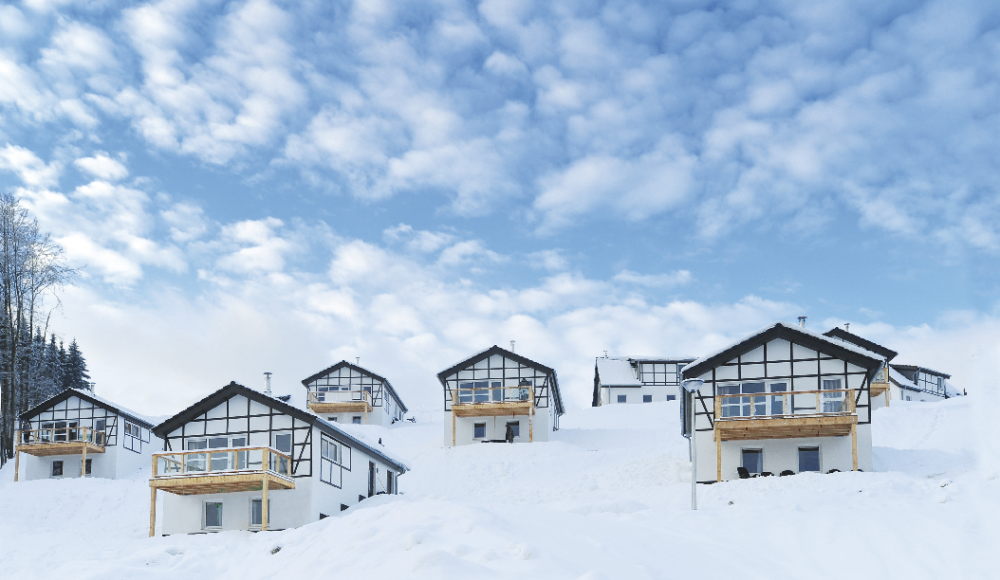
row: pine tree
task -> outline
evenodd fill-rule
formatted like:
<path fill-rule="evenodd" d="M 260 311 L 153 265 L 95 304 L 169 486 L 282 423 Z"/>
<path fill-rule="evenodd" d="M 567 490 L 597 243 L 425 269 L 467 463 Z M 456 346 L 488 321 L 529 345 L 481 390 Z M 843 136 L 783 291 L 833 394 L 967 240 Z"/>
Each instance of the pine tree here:
<path fill-rule="evenodd" d="M 91 388 L 90 377 L 85 360 L 74 337 L 67 352 L 65 366 L 67 375 L 65 384 L 70 388 L 90 390 Z"/>

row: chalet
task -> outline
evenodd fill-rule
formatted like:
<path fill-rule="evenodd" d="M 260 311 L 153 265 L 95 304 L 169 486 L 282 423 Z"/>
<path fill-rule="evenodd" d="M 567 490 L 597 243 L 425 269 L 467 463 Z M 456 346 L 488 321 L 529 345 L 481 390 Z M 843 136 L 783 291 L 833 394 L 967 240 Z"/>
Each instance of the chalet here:
<path fill-rule="evenodd" d="M 873 409 L 889 406 L 892 400 L 923 401 L 938 401 L 962 394 L 948 382 L 950 375 L 922 367 L 910 365 L 892 364 L 891 361 L 897 356 L 896 352 L 840 328 L 835 328 L 823 334 L 847 342 L 883 356 L 885 364 L 876 375 L 871 384 L 871 390 Z"/>
<path fill-rule="evenodd" d="M 693 358 L 641 358 L 635 357 L 619 358 L 605 356 L 596 358 L 595 365 L 593 406 L 616 404 L 645 403 L 676 400 L 679 392 L 680 376 L 680 368 L 694 360 Z"/>
<path fill-rule="evenodd" d="M 378 444 L 372 444 L 315 415 L 267 395 L 233 382 L 153 428 L 153 432 L 164 440 L 164 452 L 152 456 L 150 536 L 156 532 L 157 491 L 163 491 L 161 534 L 200 533 L 228 530 L 260 530 L 293 528 L 329 516 L 376 494 L 397 494 L 399 477 L 409 469 L 403 463 L 387 454 Z"/>
<path fill-rule="evenodd" d="M 451 446 L 490 441 L 528 442 L 547 441 L 549 432 L 558 430 L 559 418 L 564 412 L 555 370 L 495 345 L 439 373 L 438 377 L 444 389 L 445 430 L 445 446 Z"/>
<path fill-rule="evenodd" d="M 162 442 L 151 435 L 152 423 L 146 418 L 84 390 L 67 389 L 20 415 L 21 429 L 16 433 L 15 464 L 15 482 L 21 476 L 28 480 L 51 478 L 95 477 L 113 479 L 133 472 L 148 465 L 152 452 L 161 448 Z M 25 461 L 19 461 L 22 454 L 26 455 Z"/>
<path fill-rule="evenodd" d="M 872 470 L 870 383 L 884 363 L 884 357 L 860 347 L 795 326 L 778 322 L 720 351 L 693 361 L 682 369 L 683 379 L 700 379 L 704 382 L 695 394 L 695 442 L 699 459 L 697 482 L 706 483 L 756 475 L 775 475 L 814 471 Z"/>
<path fill-rule="evenodd" d="M 332 422 L 360 424 L 388 425 L 401 420 L 408 410 L 387 379 L 357 365 L 342 361 L 301 381 L 307 390 L 308 401 L 307 405 L 310 410 Z"/>

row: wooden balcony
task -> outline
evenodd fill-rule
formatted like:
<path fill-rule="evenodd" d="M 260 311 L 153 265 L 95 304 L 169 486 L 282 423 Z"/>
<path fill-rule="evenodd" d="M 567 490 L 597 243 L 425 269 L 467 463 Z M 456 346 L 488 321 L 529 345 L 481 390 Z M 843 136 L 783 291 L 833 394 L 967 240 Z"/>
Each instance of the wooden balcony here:
<path fill-rule="evenodd" d="M 156 492 L 161 490 L 178 495 L 197 495 L 252 491 L 262 491 L 263 510 L 261 531 L 268 530 L 268 494 L 270 490 L 295 489 L 295 483 L 292 477 L 292 457 L 269 447 L 241 447 L 235 448 L 153 454 L 152 477 L 149 482 L 151 490 L 150 537 L 154 536 L 156 516 Z"/>
<path fill-rule="evenodd" d="M 70 427 L 70 428 L 23 430 L 16 432 L 17 451 L 37 457 L 91 453 L 105 453 L 105 433 L 85 427 Z"/>
<path fill-rule="evenodd" d="M 206 450 L 153 454 L 153 474 L 150 480 L 150 487 L 181 495 L 194 495 L 262 490 L 266 480 L 270 489 L 295 489 L 295 484 L 291 474 L 292 459 L 287 455 L 268 447 L 245 447 L 229 449 Z"/>
<path fill-rule="evenodd" d="M 308 408 L 318 414 L 353 413 L 365 413 L 365 423 L 367 423 L 367 413 L 373 412 L 373 400 L 371 392 L 364 390 L 360 391 L 309 391 Z"/>
<path fill-rule="evenodd" d="M 870 392 L 871 396 L 878 396 L 883 395 L 887 391 L 888 391 L 890 386 L 889 383 L 883 383 L 873 382 L 870 386 Z"/>
<path fill-rule="evenodd" d="M 534 390 L 529 386 L 518 386 L 516 387 L 467 388 L 456 388 L 451 399 L 452 412 L 455 417 L 508 416 L 519 415 L 534 415 Z"/>
<path fill-rule="evenodd" d="M 857 417 L 855 413 L 855 391 L 851 389 L 835 390 L 799 391 L 755 394 L 738 394 L 716 395 L 715 400 L 715 425 L 716 437 L 719 441 L 740 440 L 754 440 L 811 437 L 834 437 L 851 435 L 857 424 Z"/>

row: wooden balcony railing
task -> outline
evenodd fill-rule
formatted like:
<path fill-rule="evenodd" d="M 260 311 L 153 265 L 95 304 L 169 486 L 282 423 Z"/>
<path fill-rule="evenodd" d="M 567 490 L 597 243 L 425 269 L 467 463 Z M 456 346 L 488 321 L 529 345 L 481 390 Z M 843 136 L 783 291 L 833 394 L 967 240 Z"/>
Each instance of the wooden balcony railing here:
<path fill-rule="evenodd" d="M 90 427 L 49 428 L 22 430 L 17 431 L 16 439 L 18 446 L 41 445 L 67 443 L 77 443 L 86 442 L 103 447 L 106 441 L 105 431 L 96 431 Z"/>
<path fill-rule="evenodd" d="M 856 412 L 855 389 L 827 389 L 829 390 L 785 391 L 762 393 L 720 394 L 715 396 L 715 421 L 723 421 L 803 417 L 837 415 L 852 415 Z"/>
<path fill-rule="evenodd" d="M 308 401 L 310 405 L 323 404 L 356 403 L 362 404 L 366 403 L 369 407 L 373 406 L 373 396 L 371 392 L 366 390 L 356 391 L 344 391 L 309 391 L 309 397 Z"/>
<path fill-rule="evenodd" d="M 530 386 L 511 386 L 509 387 L 459 387 L 452 390 L 451 405 L 470 405 L 515 403 L 534 404 L 534 389 Z"/>
<path fill-rule="evenodd" d="M 153 479 L 261 472 L 269 472 L 291 480 L 292 461 L 290 456 L 269 447 L 243 447 L 237 448 L 161 453 L 153 454 Z"/>

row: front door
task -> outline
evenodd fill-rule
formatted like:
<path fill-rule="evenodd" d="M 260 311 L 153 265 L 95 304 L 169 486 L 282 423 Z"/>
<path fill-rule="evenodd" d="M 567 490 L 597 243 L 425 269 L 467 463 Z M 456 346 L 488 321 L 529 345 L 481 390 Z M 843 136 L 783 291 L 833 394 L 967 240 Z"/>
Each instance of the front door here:
<path fill-rule="evenodd" d="M 375 464 L 370 461 L 369 464 L 369 472 L 368 493 L 368 497 L 372 497 L 375 493 Z"/>

